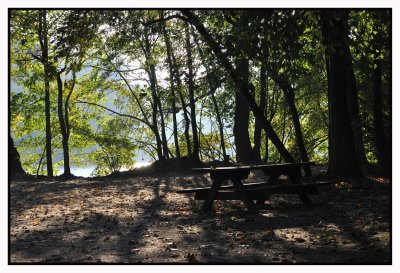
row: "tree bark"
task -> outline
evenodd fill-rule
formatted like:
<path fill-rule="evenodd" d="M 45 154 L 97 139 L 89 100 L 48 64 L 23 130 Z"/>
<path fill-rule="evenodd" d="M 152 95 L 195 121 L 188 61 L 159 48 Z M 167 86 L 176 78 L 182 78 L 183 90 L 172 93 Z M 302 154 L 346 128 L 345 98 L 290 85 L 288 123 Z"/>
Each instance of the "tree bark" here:
<path fill-rule="evenodd" d="M 206 62 L 205 57 L 202 50 L 200 46 L 196 35 L 193 35 L 199 52 L 199 54 L 206 71 L 206 76 L 208 85 L 210 90 L 212 102 L 214 107 L 215 112 L 219 130 L 220 140 L 220 144 L 225 164 L 226 163 L 228 163 L 229 159 L 226 152 L 224 135 L 222 118 L 221 117 L 220 112 L 217 101 L 214 94 L 218 86 L 218 84 L 213 82 L 211 78 L 211 74 L 210 73 L 208 64 Z"/>
<path fill-rule="evenodd" d="M 323 11 L 321 14 L 321 28 L 323 41 L 327 47 L 328 76 L 329 102 L 329 110 L 330 118 L 329 131 L 330 145 L 329 170 L 331 175 L 360 176 L 362 175 L 358 162 L 355 146 L 354 137 L 351 124 L 351 119 L 349 111 L 348 95 L 349 91 L 348 62 L 345 55 L 347 44 L 346 40 L 348 36 L 345 26 L 345 21 L 347 17 L 346 11 Z"/>
<path fill-rule="evenodd" d="M 248 26 L 248 21 L 246 16 L 241 16 L 238 20 L 234 28 L 235 44 L 234 56 L 236 68 L 236 73 L 245 84 L 245 85 L 238 87 L 245 90 L 238 90 L 235 94 L 235 111 L 233 132 L 234 134 L 234 139 L 237 152 L 236 156 L 238 162 L 247 163 L 258 161 L 258 159 L 253 151 L 249 134 L 249 118 L 250 110 L 245 98 L 243 97 L 242 93 L 249 90 L 247 86 L 249 82 L 249 61 L 247 49 L 249 48 L 249 41 L 242 37 Z M 250 93 L 253 98 L 255 93 L 254 91 Z"/>
<path fill-rule="evenodd" d="M 235 105 L 234 128 L 233 126 L 234 139 L 237 152 L 237 161 L 243 163 L 248 163 L 257 161 L 256 157 L 251 146 L 251 143 L 249 133 L 249 107 L 245 99 L 242 94 L 243 90 L 239 90 L 238 92 L 235 92 L 235 99 L 236 103 Z M 236 69 L 237 73 L 241 75 L 241 80 L 248 82 L 249 78 L 249 61 L 241 57 L 237 62 Z M 246 88 L 245 85 L 240 88 Z"/>
<path fill-rule="evenodd" d="M 45 95 L 45 113 L 46 135 L 46 157 L 47 171 L 48 177 L 53 177 L 52 153 L 51 142 L 51 126 L 50 103 L 50 84 L 51 72 L 49 63 L 48 48 L 48 40 L 47 36 L 48 34 L 47 27 L 46 10 L 40 10 L 39 13 L 39 30 L 38 35 L 42 53 L 42 61 L 44 68 Z"/>
<path fill-rule="evenodd" d="M 260 101 L 259 106 L 261 109 L 266 109 L 267 91 L 267 76 L 266 71 L 265 64 L 261 64 L 260 73 Z M 261 124 L 257 121 L 255 122 L 254 137 L 254 143 L 253 152 L 254 150 L 256 160 L 261 161 L 261 139 L 262 131 Z M 264 111 L 264 117 L 265 115 L 265 110 Z"/>
<path fill-rule="evenodd" d="M 187 23 L 185 26 L 186 50 L 187 55 L 188 77 L 188 88 L 190 107 L 191 125 L 192 129 L 193 145 L 193 150 L 191 155 L 193 159 L 199 161 L 199 141 L 197 128 L 196 117 L 196 113 L 194 97 L 193 64 L 192 56 L 192 52 L 190 38 L 189 27 Z"/>
<path fill-rule="evenodd" d="M 295 94 L 293 88 L 288 81 L 271 69 L 269 69 L 270 74 L 271 78 L 275 81 L 283 92 L 292 118 L 293 125 L 295 130 L 295 134 L 297 146 L 299 151 L 300 157 L 302 162 L 308 162 L 309 158 L 305 146 L 303 136 L 300 123 L 299 116 L 295 102 Z M 303 169 L 305 169 L 306 176 L 311 176 L 311 169 L 309 165 Z"/>
<path fill-rule="evenodd" d="M 184 121 L 184 132 L 186 143 L 187 151 L 187 155 L 188 155 L 192 154 L 191 141 L 189 133 L 190 127 L 190 121 L 188 112 L 186 106 L 185 99 L 182 93 L 182 86 L 180 80 L 179 81 L 178 86 L 180 86 L 178 93 L 181 103 L 183 111 Z"/>
<path fill-rule="evenodd" d="M 169 69 L 170 86 L 171 92 L 172 115 L 173 119 L 173 133 L 175 149 L 175 153 L 178 158 L 181 156 L 180 153 L 178 135 L 177 123 L 176 112 L 177 114 L 176 105 L 175 89 L 174 78 L 174 70 L 172 62 L 171 51 L 172 51 L 171 46 L 171 45 L 167 31 L 165 27 L 165 22 L 162 23 L 162 28 L 164 39 L 166 45 L 167 61 Z"/>
<path fill-rule="evenodd" d="M 274 130 L 263 114 L 263 111 L 258 107 L 250 91 L 254 91 L 254 86 L 245 81 L 243 81 L 228 59 L 226 55 L 207 30 L 204 26 L 199 20 L 191 11 L 187 10 L 181 10 L 182 14 L 186 16 L 191 24 L 195 27 L 212 50 L 221 64 L 226 70 L 240 91 L 247 102 L 256 119 L 259 120 L 263 128 L 268 134 L 272 143 L 274 144 L 278 151 L 283 157 L 286 162 L 294 162 L 293 158 L 282 143 Z"/>
<path fill-rule="evenodd" d="M 71 176 L 70 163 L 69 155 L 68 134 L 66 126 L 66 123 L 64 119 L 63 102 L 63 83 L 61 78 L 60 73 L 57 73 L 57 77 L 58 97 L 58 116 L 60 128 L 62 136 L 62 142 L 64 161 L 64 176 L 69 177 Z"/>
<path fill-rule="evenodd" d="M 11 136 L 9 134 L 8 137 L 8 165 L 9 177 L 12 178 L 20 176 L 24 176 L 26 174 L 22 167 L 18 150 L 15 147 L 14 142 Z"/>
<path fill-rule="evenodd" d="M 186 142 L 187 152 L 189 156 L 192 152 L 191 151 L 191 142 L 189 133 L 190 121 L 184 97 L 182 93 L 182 83 L 177 65 L 177 62 L 173 51 L 171 47 L 171 53 L 172 63 L 174 70 L 174 76 L 176 81 L 177 87 L 177 92 L 182 106 L 184 121 L 184 133 Z"/>
<path fill-rule="evenodd" d="M 389 167 L 389 163 L 387 149 L 387 145 L 385 137 L 384 130 L 382 108 L 382 60 L 377 58 L 374 62 L 373 79 L 373 114 L 374 134 L 376 150 L 377 157 L 378 161 L 377 168 L 377 174 L 382 176 L 386 176 L 390 175 Z"/>
<path fill-rule="evenodd" d="M 355 144 L 355 149 L 359 165 L 364 172 L 368 172 L 370 168 L 370 165 L 366 157 L 366 156 L 362 134 L 362 123 L 359 112 L 358 92 L 357 91 L 356 80 L 352 64 L 352 58 L 349 46 L 346 43 L 345 48 L 346 73 L 347 95 L 347 101 L 349 114 L 351 122 L 352 131 Z"/>
<path fill-rule="evenodd" d="M 166 135 L 165 125 L 164 114 L 162 108 L 161 101 L 158 94 L 157 99 L 157 101 L 160 115 L 161 129 L 161 136 L 162 140 L 163 152 L 164 158 L 169 158 L 169 154 L 168 143 Z M 154 75 L 155 77 L 155 72 Z"/>
<path fill-rule="evenodd" d="M 70 135 L 71 129 L 70 130 L 69 115 L 69 104 L 70 98 L 74 90 L 76 79 L 76 72 L 73 72 L 72 75 L 72 80 L 69 92 L 68 93 L 65 101 L 64 108 L 65 125 L 66 131 L 66 142 L 68 143 Z"/>
<path fill-rule="evenodd" d="M 268 75 L 266 75 L 266 83 L 265 90 L 266 94 L 265 99 L 265 105 L 264 116 L 268 116 L 268 112 L 269 108 L 268 104 L 269 98 L 269 94 L 268 89 L 269 91 Z M 268 163 L 269 153 L 269 144 L 268 135 L 266 131 L 264 129 L 265 137 L 265 152 L 263 160 L 264 163 Z M 271 118 L 268 120 L 270 121 L 273 119 Z"/>
<path fill-rule="evenodd" d="M 147 34 L 146 32 L 144 36 L 145 48 L 144 53 L 146 60 L 146 70 L 149 77 L 150 83 L 150 87 L 152 95 L 152 121 L 153 131 L 155 135 L 156 139 L 157 153 L 159 160 L 164 160 L 165 151 L 164 146 L 159 134 L 157 117 L 158 107 L 158 99 L 156 83 L 154 62 L 153 64 L 150 51 L 150 45 Z"/>

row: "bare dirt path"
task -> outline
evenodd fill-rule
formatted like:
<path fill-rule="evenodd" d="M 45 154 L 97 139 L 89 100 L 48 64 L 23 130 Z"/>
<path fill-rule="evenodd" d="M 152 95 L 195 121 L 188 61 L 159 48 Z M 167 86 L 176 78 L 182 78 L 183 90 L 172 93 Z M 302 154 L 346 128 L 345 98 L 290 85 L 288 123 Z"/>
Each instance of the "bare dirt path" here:
<path fill-rule="evenodd" d="M 207 176 L 182 173 L 163 176 L 122 178 L 76 179 L 68 181 L 18 180 L 10 182 L 10 263 L 240 263 L 249 264 L 258 263 L 365 264 L 391 264 L 391 186 L 389 181 L 377 179 L 337 180 L 337 184 L 322 188 L 319 194 L 313 198 L 314 208 L 304 207 L 295 195 L 275 195 L 261 210 L 258 216 L 247 215 L 243 203 L 236 201 L 216 201 L 214 213 L 200 213 L 200 203 L 191 196 L 174 193 L 177 189 L 210 185 L 210 181 Z M 263 178 L 258 174 L 251 174 L 250 181 L 255 182 Z M 316 175 L 320 181 L 325 177 Z"/>

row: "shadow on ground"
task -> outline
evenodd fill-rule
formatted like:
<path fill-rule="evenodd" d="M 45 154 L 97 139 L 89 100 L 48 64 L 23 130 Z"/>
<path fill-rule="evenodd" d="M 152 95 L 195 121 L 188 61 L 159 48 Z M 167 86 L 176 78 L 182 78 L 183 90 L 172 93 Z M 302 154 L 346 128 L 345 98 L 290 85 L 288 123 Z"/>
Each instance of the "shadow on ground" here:
<path fill-rule="evenodd" d="M 130 263 L 196 263 L 285 264 L 300 263 L 323 264 L 391 264 L 390 234 L 391 212 L 391 186 L 387 183 L 379 183 L 370 179 L 352 181 L 344 180 L 321 190 L 313 199 L 314 206 L 310 208 L 302 205 L 296 195 L 276 195 L 262 207 L 259 216 L 248 215 L 242 203 L 238 201 L 217 201 L 214 205 L 214 212 L 200 213 L 201 204 L 189 195 L 176 194 L 176 189 L 207 186 L 211 184 L 207 176 L 170 174 L 166 176 L 98 179 L 76 179 L 68 181 L 10 181 L 10 263 Z M 256 174 L 250 178 L 253 183 L 263 178 Z"/>

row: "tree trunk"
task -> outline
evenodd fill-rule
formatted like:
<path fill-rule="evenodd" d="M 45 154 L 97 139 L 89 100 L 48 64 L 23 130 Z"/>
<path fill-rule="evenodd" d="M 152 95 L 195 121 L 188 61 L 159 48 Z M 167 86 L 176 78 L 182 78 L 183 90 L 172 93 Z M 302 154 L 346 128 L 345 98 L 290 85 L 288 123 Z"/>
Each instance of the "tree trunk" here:
<path fill-rule="evenodd" d="M 275 81 L 283 92 L 285 96 L 286 100 L 292 119 L 293 125 L 295 130 L 295 134 L 297 146 L 299 151 L 300 157 L 302 162 L 308 162 L 309 158 L 306 150 L 303 137 L 300 123 L 299 116 L 295 102 L 295 96 L 293 88 L 288 81 L 274 71 L 270 70 L 270 74 L 271 78 Z M 311 170 L 309 165 L 303 169 L 305 169 L 306 176 L 311 176 Z"/>
<path fill-rule="evenodd" d="M 46 10 L 40 10 L 39 13 L 39 31 L 38 35 L 42 53 L 42 61 L 44 68 L 45 95 L 45 113 L 46 135 L 46 157 L 47 171 L 48 177 L 53 177 L 52 153 L 51 142 L 51 126 L 50 103 L 50 84 L 49 82 L 51 77 L 51 73 L 49 65 L 48 47 L 47 28 Z"/>
<path fill-rule="evenodd" d="M 71 175 L 70 165 L 68 141 L 68 135 L 66 127 L 66 124 L 64 120 L 63 101 L 63 85 L 60 73 L 57 73 L 57 77 L 58 97 L 58 116 L 62 138 L 62 142 L 64 161 L 64 174 L 62 174 L 66 177 L 70 177 Z"/>
<path fill-rule="evenodd" d="M 340 176 L 338 175 L 354 176 L 358 176 L 362 175 L 358 162 L 355 146 L 354 137 L 351 124 L 351 119 L 349 111 L 348 94 L 349 90 L 348 77 L 348 62 L 345 58 L 346 47 L 348 47 L 346 40 L 348 36 L 345 26 L 344 20 L 347 20 L 347 16 L 346 11 L 323 11 L 321 14 L 321 22 L 322 38 L 327 48 L 328 57 L 329 99 L 329 105 L 330 123 L 329 128 L 330 148 L 329 169 L 331 175 Z"/>
<path fill-rule="evenodd" d="M 269 95 L 269 91 L 268 93 L 269 88 L 268 79 L 268 75 L 266 75 L 266 83 L 265 90 L 266 94 L 265 99 L 265 111 L 264 109 L 265 116 L 269 116 L 268 115 L 269 106 L 268 108 Z M 266 131 L 264 129 L 265 137 L 265 152 L 263 160 L 264 163 L 268 163 L 269 153 L 269 146 L 268 135 Z M 271 121 L 271 119 L 268 120 Z"/>
<path fill-rule="evenodd" d="M 208 64 L 207 64 L 202 50 L 198 42 L 197 36 L 193 34 L 199 53 L 199 54 L 206 71 L 207 82 L 210 90 L 212 101 L 214 108 L 218 125 L 220 138 L 221 148 L 225 164 L 229 162 L 229 157 L 228 157 L 226 152 L 224 135 L 222 118 L 221 117 L 217 101 L 215 97 L 214 93 L 218 86 L 217 84 L 212 81 L 210 73 Z"/>
<path fill-rule="evenodd" d="M 180 152 L 178 134 L 177 120 L 176 116 L 177 110 L 176 106 L 175 87 L 172 85 L 171 88 L 172 106 L 173 116 L 173 135 L 174 139 L 175 151 L 176 157 L 181 157 Z M 173 79 L 172 79 L 171 84 L 172 84 Z M 173 77 L 172 74 L 171 77 Z"/>
<path fill-rule="evenodd" d="M 197 30 L 200 33 L 212 50 L 221 64 L 226 70 L 236 85 L 247 102 L 256 119 L 259 120 L 263 128 L 268 134 L 271 141 L 275 146 L 286 162 L 294 162 L 293 158 L 282 143 L 274 130 L 263 114 L 263 110 L 260 109 L 254 100 L 254 99 L 250 91 L 254 91 L 254 86 L 245 81 L 243 81 L 241 77 L 234 68 L 228 59 L 226 55 L 219 46 L 204 26 L 199 20 L 191 11 L 187 10 L 181 10 L 182 13 L 187 17 L 189 21 Z"/>
<path fill-rule="evenodd" d="M 219 109 L 216 98 L 215 99 L 214 91 L 211 95 L 212 100 L 215 111 L 218 124 L 219 133 L 220 137 L 220 144 L 223 156 L 224 162 L 227 163 L 229 163 L 225 161 L 227 161 L 229 160 L 227 154 L 225 144 L 224 133 L 223 129 L 223 125 Z"/>
<path fill-rule="evenodd" d="M 176 80 L 177 86 L 177 92 L 182 106 L 184 121 L 184 132 L 186 143 L 188 156 L 192 153 L 191 150 L 191 142 L 189 132 L 190 122 L 188 112 L 185 105 L 186 105 L 184 97 L 182 93 L 182 84 L 179 71 L 177 67 L 177 61 L 176 61 L 174 53 L 171 47 L 172 66 L 173 64 L 174 70 L 174 76 Z"/>
<path fill-rule="evenodd" d="M 255 162 L 257 160 L 252 149 L 251 144 L 249 133 L 249 107 L 245 99 L 242 94 L 243 90 L 239 90 L 241 91 L 235 92 L 235 102 L 236 100 L 235 108 L 234 125 L 233 129 L 235 144 L 237 152 L 237 161 L 244 163 Z M 236 69 L 237 73 L 241 75 L 241 80 L 248 82 L 249 78 L 249 61 L 243 58 L 242 58 L 237 61 Z M 244 85 L 240 88 L 246 88 Z"/>
<path fill-rule="evenodd" d="M 186 108 L 186 105 L 184 97 L 182 93 L 181 84 L 179 80 L 179 86 L 180 86 L 178 95 L 180 99 L 183 111 L 184 121 L 184 132 L 186 143 L 187 149 L 187 153 L 188 155 L 192 154 L 191 143 L 191 141 L 189 133 L 190 125 L 190 121 L 188 112 Z"/>
<path fill-rule="evenodd" d="M 362 124 L 359 112 L 358 92 L 357 91 L 356 80 L 353 69 L 352 62 L 352 58 L 349 46 L 346 43 L 345 48 L 346 73 L 347 95 L 347 101 L 349 114 L 351 122 L 352 131 L 355 144 L 355 149 L 359 165 L 364 172 L 368 172 L 370 168 L 370 165 L 366 157 L 366 156 L 362 134 Z"/>
<path fill-rule="evenodd" d="M 15 148 L 13 139 L 9 134 L 8 136 L 8 165 L 9 177 L 12 178 L 20 176 L 24 176 L 26 174 L 22 167 L 18 150 Z"/>
<path fill-rule="evenodd" d="M 159 160 L 163 160 L 165 151 L 163 143 L 161 140 L 158 128 L 157 114 L 158 110 L 158 99 L 154 64 L 151 57 L 150 48 L 150 44 L 148 38 L 147 33 L 145 33 L 145 50 L 144 54 L 146 59 L 146 69 L 150 82 L 150 87 L 152 95 L 152 121 L 153 131 L 155 135 L 156 139 L 157 153 Z"/>
<path fill-rule="evenodd" d="M 328 94 L 327 98 L 328 102 L 328 123 L 330 126 L 331 122 L 331 116 L 329 110 L 330 105 L 331 105 L 330 101 L 331 93 L 331 80 L 329 76 L 329 69 L 330 71 L 329 64 L 329 59 L 327 54 L 325 54 L 325 65 L 327 76 Z M 329 136 L 329 135 L 330 130 L 328 126 L 328 162 L 332 156 L 332 150 L 329 148 L 332 147 L 331 139 Z M 332 173 L 330 164 L 328 164 L 328 169 L 327 174 Z"/>
<path fill-rule="evenodd" d="M 65 137 L 66 139 L 66 143 L 68 143 L 69 142 L 70 132 L 69 113 L 69 104 L 70 98 L 74 90 L 76 78 L 76 72 L 73 72 L 72 75 L 72 80 L 69 92 L 68 93 L 65 101 L 64 108 L 65 125 L 66 133 Z M 68 167 L 69 165 L 69 150 L 67 146 L 68 158 Z"/>
<path fill-rule="evenodd" d="M 191 122 L 193 141 L 193 150 L 191 155 L 195 160 L 199 161 L 199 141 L 197 128 L 196 117 L 195 103 L 194 96 L 193 67 L 192 52 L 190 39 L 189 27 L 187 23 L 185 26 L 186 48 L 187 57 L 188 75 L 188 86 L 189 98 L 190 110 Z"/>
<path fill-rule="evenodd" d="M 374 133 L 376 150 L 378 162 L 377 167 L 377 171 L 378 175 L 386 176 L 390 175 L 389 167 L 389 163 L 387 151 L 387 146 L 384 131 L 383 119 L 382 110 L 382 60 L 377 58 L 374 62 L 373 79 L 373 115 Z"/>
<path fill-rule="evenodd" d="M 168 159 L 169 158 L 169 154 L 168 143 L 166 136 L 165 123 L 164 116 L 161 104 L 161 101 L 158 94 L 157 99 L 157 101 L 160 114 L 161 128 L 161 136 L 162 140 L 163 152 L 164 157 Z M 154 72 L 154 77 L 155 75 L 155 70 Z"/>
<path fill-rule="evenodd" d="M 267 76 L 265 66 L 264 64 L 261 64 L 260 73 L 260 102 L 259 104 L 261 109 L 265 109 L 266 109 L 267 89 L 266 90 L 267 84 Z M 257 121 L 255 122 L 254 137 L 254 143 L 253 152 L 254 150 L 256 160 L 261 161 L 261 136 L 262 131 L 261 124 Z M 264 117 L 265 115 L 265 110 L 264 111 Z"/>
<path fill-rule="evenodd" d="M 384 126 L 384 128 L 386 128 L 385 132 L 386 132 L 385 138 L 387 146 L 388 161 L 388 165 L 390 176 L 392 173 L 392 73 L 389 73 L 388 78 L 386 79 L 389 84 L 387 92 L 388 104 L 389 105 L 388 112 L 388 126 Z M 391 55 L 390 53 L 389 59 L 391 59 Z"/>
<path fill-rule="evenodd" d="M 174 78 L 174 70 L 172 62 L 171 51 L 172 51 L 171 46 L 171 45 L 168 34 L 165 27 L 165 23 L 162 23 L 162 28 L 164 39 L 166 45 L 167 61 L 169 69 L 170 86 L 171 92 L 172 115 L 173 119 L 173 133 L 175 149 L 175 153 L 178 158 L 181 156 L 180 153 L 178 135 L 177 123 L 176 112 L 177 114 L 176 105 L 175 89 Z"/>
<path fill-rule="evenodd" d="M 250 111 L 249 106 L 242 94 L 244 92 L 249 91 L 247 86 L 249 82 L 249 59 L 247 56 L 246 52 L 249 47 L 249 42 L 241 36 L 248 26 L 248 20 L 244 17 L 240 17 L 234 29 L 235 41 L 236 46 L 233 54 L 235 59 L 236 71 L 237 74 L 245 84 L 239 88 L 247 90 L 238 90 L 235 95 L 235 111 L 233 132 L 234 134 L 234 139 L 237 152 L 236 156 L 238 162 L 248 163 L 258 161 L 252 148 L 249 133 L 249 117 Z M 254 89 L 251 95 L 254 99 Z"/>

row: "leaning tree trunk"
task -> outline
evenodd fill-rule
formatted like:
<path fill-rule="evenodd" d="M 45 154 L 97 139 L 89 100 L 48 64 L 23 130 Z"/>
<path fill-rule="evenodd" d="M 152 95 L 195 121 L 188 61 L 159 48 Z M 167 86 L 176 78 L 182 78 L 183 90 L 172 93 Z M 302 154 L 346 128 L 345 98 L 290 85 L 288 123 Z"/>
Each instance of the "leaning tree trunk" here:
<path fill-rule="evenodd" d="M 362 174 L 359 165 L 355 147 L 355 143 L 351 123 L 351 117 L 349 111 L 348 94 L 350 92 L 348 82 L 349 78 L 347 73 L 349 64 L 344 55 L 346 51 L 348 33 L 345 26 L 345 21 L 347 17 L 346 11 L 323 11 L 321 14 L 321 28 L 323 41 L 327 47 L 328 76 L 329 102 L 329 113 L 330 117 L 329 132 L 330 143 L 329 171 L 331 175 L 361 176 Z"/>
<path fill-rule="evenodd" d="M 18 150 L 14 147 L 14 142 L 11 136 L 9 134 L 8 139 L 8 165 L 9 177 L 12 178 L 20 176 L 24 176 L 26 174 L 22 167 Z"/>
<path fill-rule="evenodd" d="M 308 162 L 309 158 L 305 147 L 304 140 L 302 132 L 300 123 L 299 116 L 295 102 L 295 94 L 293 88 L 288 81 L 271 69 L 269 71 L 272 79 L 277 83 L 284 93 L 287 104 L 292 118 L 293 126 L 295 130 L 296 141 L 300 156 L 303 162 Z M 310 165 L 304 168 L 306 176 L 311 176 L 311 172 Z"/>
<path fill-rule="evenodd" d="M 270 124 L 265 117 L 263 111 L 258 106 L 254 100 L 252 95 L 252 91 L 254 91 L 254 86 L 248 82 L 244 81 L 234 68 L 224 52 L 223 53 L 221 49 L 217 42 L 213 38 L 204 26 L 199 20 L 191 11 L 187 10 L 181 10 L 182 13 L 187 17 L 189 21 L 197 30 L 202 36 L 205 41 L 210 47 L 223 67 L 224 67 L 245 99 L 249 106 L 255 117 L 261 124 L 263 128 L 267 133 L 271 141 L 275 146 L 286 162 L 294 162 L 294 160 L 283 144 Z"/>

